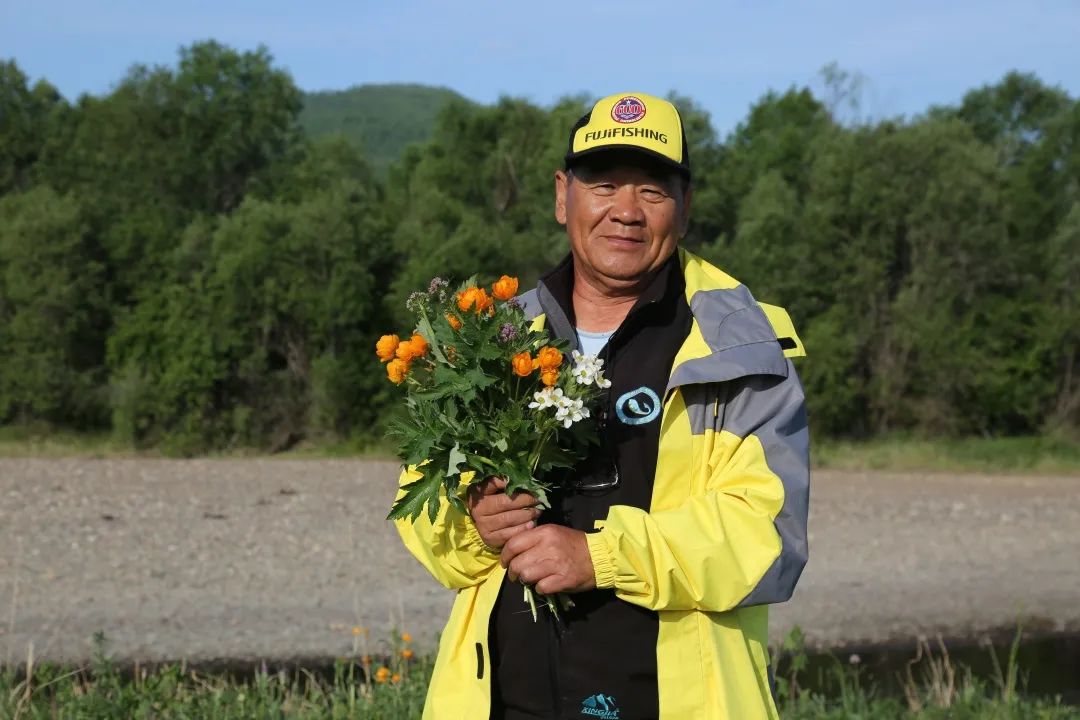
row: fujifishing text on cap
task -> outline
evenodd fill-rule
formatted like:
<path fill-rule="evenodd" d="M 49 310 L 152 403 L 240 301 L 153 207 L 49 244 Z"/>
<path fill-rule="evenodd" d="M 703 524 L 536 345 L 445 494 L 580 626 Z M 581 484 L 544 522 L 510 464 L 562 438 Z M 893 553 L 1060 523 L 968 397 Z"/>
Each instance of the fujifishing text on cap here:
<path fill-rule="evenodd" d="M 640 150 L 675 168 L 688 178 L 691 174 L 685 133 L 680 114 L 671 102 L 643 93 L 622 93 L 603 98 L 594 105 L 591 111 L 579 119 L 571 131 L 565 162 L 568 168 L 579 158 L 602 150 L 621 149 Z"/>

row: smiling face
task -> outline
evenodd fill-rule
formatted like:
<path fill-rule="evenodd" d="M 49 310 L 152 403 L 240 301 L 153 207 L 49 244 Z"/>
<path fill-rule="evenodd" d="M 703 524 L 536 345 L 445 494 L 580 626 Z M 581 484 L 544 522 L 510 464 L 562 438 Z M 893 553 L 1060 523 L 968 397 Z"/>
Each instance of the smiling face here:
<path fill-rule="evenodd" d="M 614 295 L 626 293 L 640 287 L 673 253 L 686 230 L 689 213 L 690 190 L 677 173 L 636 153 L 609 152 L 581 162 L 570 172 L 556 172 L 556 219 L 566 227 L 575 261 L 575 271 L 596 288 Z"/>

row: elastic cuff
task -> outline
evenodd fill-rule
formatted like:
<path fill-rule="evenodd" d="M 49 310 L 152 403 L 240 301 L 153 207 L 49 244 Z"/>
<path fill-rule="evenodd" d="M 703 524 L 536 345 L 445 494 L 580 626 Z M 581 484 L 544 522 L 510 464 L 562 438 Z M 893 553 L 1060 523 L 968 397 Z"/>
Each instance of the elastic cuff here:
<path fill-rule="evenodd" d="M 486 545 L 474 523 L 469 517 L 465 517 L 463 521 L 465 527 L 464 532 L 464 538 L 466 543 L 471 546 L 475 547 L 479 550 L 497 557 L 501 554 L 499 550 Z"/>
<path fill-rule="evenodd" d="M 602 589 L 615 587 L 616 574 L 612 554 L 603 537 L 605 531 L 600 531 L 586 534 L 588 549 L 593 563 L 596 587 Z"/>

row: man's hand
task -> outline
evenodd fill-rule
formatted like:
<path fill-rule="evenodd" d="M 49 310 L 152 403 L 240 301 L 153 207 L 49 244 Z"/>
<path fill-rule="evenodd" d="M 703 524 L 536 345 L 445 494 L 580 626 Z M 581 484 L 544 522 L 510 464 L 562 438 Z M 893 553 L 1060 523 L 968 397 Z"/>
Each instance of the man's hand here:
<path fill-rule="evenodd" d="M 511 582 L 519 579 L 523 582 L 535 586 L 535 590 L 543 594 L 552 594 L 560 592 L 579 592 L 595 588 L 595 574 L 586 539 L 586 533 L 562 526 L 548 524 L 520 532 L 506 542 L 501 555 L 501 564 L 507 568 Z"/>
<path fill-rule="evenodd" d="M 522 532 L 535 527 L 535 520 L 541 513 L 537 498 L 529 493 L 519 492 L 510 497 L 505 494 L 506 480 L 498 477 L 490 477 L 469 487 L 466 499 L 467 507 L 479 533 L 485 544 L 492 548 L 501 549 L 507 541 Z"/>

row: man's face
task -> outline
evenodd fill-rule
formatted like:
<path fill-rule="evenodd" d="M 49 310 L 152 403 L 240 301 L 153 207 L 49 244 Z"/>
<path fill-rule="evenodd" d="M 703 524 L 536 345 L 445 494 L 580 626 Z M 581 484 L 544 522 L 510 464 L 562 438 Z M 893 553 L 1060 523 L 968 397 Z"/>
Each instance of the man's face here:
<path fill-rule="evenodd" d="M 616 290 L 639 284 L 668 259 L 685 233 L 689 216 L 690 192 L 677 174 L 633 154 L 614 152 L 578 166 L 570 173 L 556 172 L 556 220 L 566 226 L 577 268 L 600 286 Z"/>

